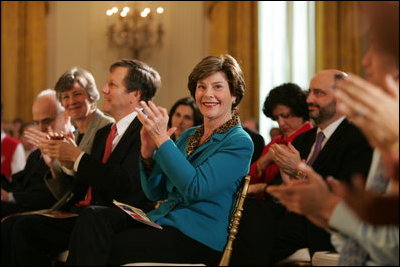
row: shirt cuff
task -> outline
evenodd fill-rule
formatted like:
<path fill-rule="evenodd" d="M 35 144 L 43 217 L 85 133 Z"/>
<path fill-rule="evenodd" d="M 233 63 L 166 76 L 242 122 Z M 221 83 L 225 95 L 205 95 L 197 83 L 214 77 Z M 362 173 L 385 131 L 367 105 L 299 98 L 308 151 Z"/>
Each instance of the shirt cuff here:
<path fill-rule="evenodd" d="M 86 152 L 81 152 L 79 156 L 77 158 L 74 163 L 73 169 L 76 173 L 78 170 L 79 164 L 81 159 L 85 153 Z"/>
<path fill-rule="evenodd" d="M 69 169 L 64 166 L 61 166 L 61 168 L 63 171 L 65 173 L 70 176 L 74 176 L 76 172 L 75 173 L 74 169 Z"/>
<path fill-rule="evenodd" d="M 336 206 L 329 220 L 329 225 L 340 232 L 350 236 L 354 236 L 354 235 L 358 230 L 361 224 L 361 222 L 351 209 L 342 201 L 336 205 Z M 345 218 L 347 219 L 342 219 Z"/>

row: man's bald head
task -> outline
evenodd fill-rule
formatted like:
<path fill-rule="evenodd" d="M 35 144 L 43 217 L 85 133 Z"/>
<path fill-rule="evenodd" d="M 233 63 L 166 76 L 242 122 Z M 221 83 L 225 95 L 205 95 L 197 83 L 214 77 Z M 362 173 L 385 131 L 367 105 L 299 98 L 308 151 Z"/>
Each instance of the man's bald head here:
<path fill-rule="evenodd" d="M 309 94 L 307 98 L 307 103 L 309 107 L 309 112 L 310 116 L 315 122 L 319 127 L 324 128 L 337 119 L 343 115 L 339 114 L 336 110 L 336 101 L 334 95 L 334 90 L 336 89 L 335 80 L 335 76 L 346 76 L 347 74 L 339 70 L 333 69 L 329 69 L 321 71 L 314 75 L 310 83 L 309 90 Z"/>
<path fill-rule="evenodd" d="M 327 70 L 323 70 L 315 74 L 311 80 L 310 84 L 310 88 L 320 88 L 331 89 L 335 89 L 335 76 L 337 75 L 346 76 L 348 75 L 344 72 L 339 70 L 333 69 L 329 69 Z"/>
<path fill-rule="evenodd" d="M 34 102 L 32 108 L 33 121 L 38 127 L 40 131 L 44 132 L 48 131 L 49 126 L 55 131 L 64 131 L 65 126 L 64 113 L 64 109 L 58 101 L 56 97 L 56 91 L 49 89 L 47 89 L 39 93 Z"/>

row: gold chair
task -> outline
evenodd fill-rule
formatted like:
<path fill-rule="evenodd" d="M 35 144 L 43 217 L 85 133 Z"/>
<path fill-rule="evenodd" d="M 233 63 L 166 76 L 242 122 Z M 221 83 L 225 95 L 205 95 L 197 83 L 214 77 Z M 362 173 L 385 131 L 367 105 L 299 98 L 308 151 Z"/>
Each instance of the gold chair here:
<path fill-rule="evenodd" d="M 250 180 L 250 176 L 246 176 L 242 184 L 237 193 L 236 201 L 233 209 L 229 226 L 229 233 L 227 242 L 224 249 L 222 257 L 219 263 L 219 266 L 229 266 L 230 260 L 232 253 L 232 247 L 238 231 L 238 227 L 242 216 L 243 208 L 244 201 L 246 197 Z M 147 263 L 141 262 L 131 263 L 125 264 L 122 266 L 177 266 L 181 265 L 186 266 L 205 266 L 205 264 L 185 264 L 167 263 L 145 262 Z"/>
<path fill-rule="evenodd" d="M 228 240 L 223 253 L 222 257 L 220 261 L 219 266 L 228 266 L 230 262 L 230 260 L 232 253 L 232 246 L 237 234 L 238 230 L 239 223 L 242 216 L 243 206 L 244 201 L 246 197 L 250 180 L 250 176 L 246 176 L 241 189 L 240 191 L 240 195 L 237 197 L 234 210 L 233 211 L 229 228 L 229 233 Z"/>

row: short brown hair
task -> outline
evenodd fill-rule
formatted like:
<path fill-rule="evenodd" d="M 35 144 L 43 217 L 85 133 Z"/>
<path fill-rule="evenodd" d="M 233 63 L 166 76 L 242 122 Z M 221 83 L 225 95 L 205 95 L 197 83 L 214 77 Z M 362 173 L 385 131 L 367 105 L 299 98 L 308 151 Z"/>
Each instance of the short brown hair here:
<path fill-rule="evenodd" d="M 130 59 L 123 59 L 116 62 L 111 65 L 109 69 L 111 73 L 115 68 L 120 67 L 124 67 L 128 68 L 128 72 L 124 80 L 126 88 L 128 92 L 139 91 L 141 92 L 141 99 L 139 100 L 147 101 L 152 99 L 156 93 L 156 92 L 161 86 L 161 79 L 159 73 L 155 70 L 142 61 Z"/>
<path fill-rule="evenodd" d="M 188 88 L 193 98 L 195 98 L 195 93 L 197 86 L 198 81 L 207 77 L 217 72 L 224 72 L 228 80 L 229 87 L 231 95 L 236 97 L 236 100 L 233 104 L 232 109 L 237 106 L 240 102 L 244 95 L 245 88 L 245 84 L 243 74 L 241 69 L 238 63 L 235 58 L 230 55 L 226 54 L 225 55 L 213 56 L 208 56 L 201 60 L 194 68 L 188 78 Z"/>

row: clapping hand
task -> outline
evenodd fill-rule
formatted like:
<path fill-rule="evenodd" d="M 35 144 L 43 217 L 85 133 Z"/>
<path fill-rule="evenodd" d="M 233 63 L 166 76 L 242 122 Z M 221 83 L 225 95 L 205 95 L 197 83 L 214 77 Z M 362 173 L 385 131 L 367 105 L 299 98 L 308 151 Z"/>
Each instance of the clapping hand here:
<path fill-rule="evenodd" d="M 304 163 L 300 163 L 297 167 L 298 170 L 304 173 L 307 177 L 307 179 L 297 180 L 290 180 L 287 184 L 278 186 L 271 186 L 267 187 L 267 192 L 279 199 L 282 204 L 289 210 L 305 216 L 313 223 L 320 227 L 327 227 L 329 219 L 336 205 L 341 199 L 341 197 L 331 192 L 328 185 L 319 174 L 318 174 L 309 166 Z M 335 178 L 329 177 L 328 181 Z"/>
<path fill-rule="evenodd" d="M 272 157 L 275 163 L 279 166 L 281 171 L 289 176 L 294 176 L 296 172 L 296 168 L 299 163 L 301 162 L 301 158 L 299 153 L 294 146 L 290 143 L 287 146 L 282 144 L 276 144 L 272 145 L 270 149 L 272 153 Z"/>
<path fill-rule="evenodd" d="M 362 130 L 372 146 L 376 147 L 383 152 L 390 151 L 394 144 L 398 143 L 399 137 L 399 84 L 395 82 L 391 76 L 387 76 L 385 80 L 385 86 L 382 88 L 378 87 L 355 75 L 350 75 L 337 82 L 338 89 L 335 93 L 338 103 L 337 109 L 344 114 L 355 124 Z"/>

